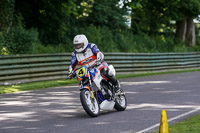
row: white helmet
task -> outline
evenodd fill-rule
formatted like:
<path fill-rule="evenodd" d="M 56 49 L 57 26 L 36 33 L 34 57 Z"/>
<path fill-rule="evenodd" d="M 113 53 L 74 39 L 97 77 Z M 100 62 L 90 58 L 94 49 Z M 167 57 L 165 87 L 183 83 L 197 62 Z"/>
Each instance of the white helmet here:
<path fill-rule="evenodd" d="M 81 34 L 82 35 L 77 35 L 75 36 L 73 41 L 74 47 L 77 52 L 81 52 L 85 50 L 85 49 L 88 45 L 88 41 L 85 35 Z"/>

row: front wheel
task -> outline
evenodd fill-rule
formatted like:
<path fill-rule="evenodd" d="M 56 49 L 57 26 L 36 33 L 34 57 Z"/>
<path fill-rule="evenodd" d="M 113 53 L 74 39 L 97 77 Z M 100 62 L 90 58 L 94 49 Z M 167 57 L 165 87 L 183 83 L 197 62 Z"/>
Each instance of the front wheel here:
<path fill-rule="evenodd" d="M 83 107 L 87 114 L 92 117 L 97 117 L 99 115 L 100 111 L 99 106 L 95 97 L 93 99 L 92 96 L 89 90 L 85 89 L 83 90 L 81 90 L 80 95 L 80 100 Z"/>
<path fill-rule="evenodd" d="M 123 89 L 121 93 L 121 94 L 116 96 L 115 100 L 115 104 L 114 108 L 118 111 L 124 111 L 125 110 L 127 106 L 127 102 L 125 94 L 123 91 Z"/>

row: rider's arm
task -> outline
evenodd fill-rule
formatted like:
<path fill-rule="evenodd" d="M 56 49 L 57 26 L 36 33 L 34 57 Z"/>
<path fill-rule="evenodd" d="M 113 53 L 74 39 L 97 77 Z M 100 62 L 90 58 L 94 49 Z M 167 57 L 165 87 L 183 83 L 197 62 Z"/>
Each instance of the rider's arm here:
<path fill-rule="evenodd" d="M 69 72 L 70 70 L 71 68 L 71 71 L 75 70 L 78 62 L 76 57 L 76 53 L 74 51 L 72 54 L 72 58 L 71 63 L 69 67 Z"/>
<path fill-rule="evenodd" d="M 89 48 L 90 47 L 92 51 L 95 55 L 97 59 L 97 61 L 103 60 L 104 58 L 104 54 L 98 49 L 97 45 L 96 45 L 92 43 L 93 44 L 89 44 Z"/>

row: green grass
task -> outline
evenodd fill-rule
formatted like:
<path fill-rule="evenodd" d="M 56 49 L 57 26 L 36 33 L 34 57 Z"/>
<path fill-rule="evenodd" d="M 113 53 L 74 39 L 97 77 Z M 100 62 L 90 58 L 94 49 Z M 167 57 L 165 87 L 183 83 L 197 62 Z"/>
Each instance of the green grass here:
<path fill-rule="evenodd" d="M 39 82 L 27 83 L 14 85 L 4 86 L 0 86 L 0 94 L 10 93 L 24 91 L 34 90 L 38 89 L 42 89 L 52 87 L 63 86 L 71 84 L 78 83 L 76 79 L 71 79 L 73 80 L 59 80 L 45 81 Z"/>
<path fill-rule="evenodd" d="M 192 117 L 180 122 L 174 124 L 169 126 L 169 133 L 200 133 L 200 114 L 196 114 L 198 115 L 192 116 Z M 157 132 L 159 131 L 155 132 L 155 133 L 159 133 Z"/>
<path fill-rule="evenodd" d="M 15 85 L 5 86 L 0 86 L 0 94 L 10 93 L 24 91 L 34 90 L 38 89 L 42 89 L 51 87 L 64 86 L 66 85 L 78 83 L 76 79 L 71 79 L 73 80 L 61 80 L 45 81 L 39 82 L 27 83 Z M 184 70 L 176 71 L 162 72 L 146 73 L 134 74 L 118 75 L 117 76 L 118 79 L 123 78 L 135 77 L 148 76 L 163 74 L 177 73 L 188 72 L 200 71 L 200 69 L 192 69 L 190 70 Z"/>
<path fill-rule="evenodd" d="M 200 114 L 196 115 L 188 119 L 183 121 L 170 126 L 169 127 L 169 132 L 172 133 L 200 133 Z"/>

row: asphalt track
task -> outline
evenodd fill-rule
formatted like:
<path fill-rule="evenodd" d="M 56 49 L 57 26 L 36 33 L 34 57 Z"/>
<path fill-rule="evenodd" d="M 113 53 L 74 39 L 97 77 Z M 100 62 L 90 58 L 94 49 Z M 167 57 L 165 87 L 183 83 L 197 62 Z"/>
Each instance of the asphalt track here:
<path fill-rule="evenodd" d="M 114 111 L 102 111 L 100 116 L 95 118 L 90 118 L 84 111 L 80 103 L 79 96 L 79 90 L 75 85 L 62 87 L 44 89 L 42 90 L 31 91 L 9 94 L 0 95 L 0 133 L 80 133 L 92 133 L 90 132 L 99 133 L 147 133 L 158 130 L 160 121 L 161 113 L 163 109 L 167 111 L 167 117 L 170 124 L 183 120 L 200 112 L 200 72 L 189 72 L 187 73 L 171 74 L 142 77 L 134 78 L 120 79 L 121 85 L 126 93 L 128 103 L 127 110 L 120 112 Z"/>

